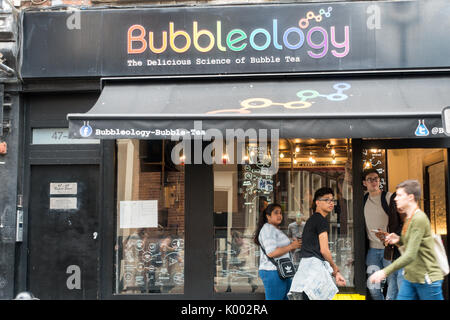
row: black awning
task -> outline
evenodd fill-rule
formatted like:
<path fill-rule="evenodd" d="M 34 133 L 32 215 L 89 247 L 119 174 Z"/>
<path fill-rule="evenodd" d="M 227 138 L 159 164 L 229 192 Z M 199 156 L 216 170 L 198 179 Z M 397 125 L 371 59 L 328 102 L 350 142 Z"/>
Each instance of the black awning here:
<path fill-rule="evenodd" d="M 169 138 L 173 134 L 182 134 L 193 129 L 201 130 L 218 129 L 225 134 L 227 130 L 247 129 L 279 129 L 279 136 L 283 138 L 402 138 L 426 136 L 443 136 L 441 116 L 442 108 L 450 103 L 450 77 L 434 76 L 435 77 L 344 78 L 321 80 L 294 80 L 290 79 L 263 81 L 259 80 L 245 81 L 187 81 L 150 83 L 146 82 L 106 82 L 99 99 L 90 111 L 84 114 L 68 114 L 71 138 L 91 138 L 110 139 L 125 138 L 154 139 Z"/>

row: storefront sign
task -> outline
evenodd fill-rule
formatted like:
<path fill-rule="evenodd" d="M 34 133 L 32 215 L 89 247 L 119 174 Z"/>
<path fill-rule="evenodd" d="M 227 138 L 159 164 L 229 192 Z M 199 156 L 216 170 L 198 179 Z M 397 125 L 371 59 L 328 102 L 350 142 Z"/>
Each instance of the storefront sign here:
<path fill-rule="evenodd" d="M 264 129 L 267 134 L 279 133 L 279 137 L 286 138 L 301 136 L 319 138 L 360 138 L 364 137 L 379 138 L 420 138 L 444 136 L 441 118 L 442 107 L 450 101 L 450 77 L 437 76 L 419 77 L 400 77 L 340 78 L 338 82 L 333 79 L 320 80 L 274 79 L 262 81 L 184 81 L 156 83 L 118 83 L 106 82 L 98 101 L 87 114 L 68 114 L 70 137 L 78 139 L 169 139 L 176 136 L 191 139 L 205 138 L 218 135 L 215 130 L 220 130 L 222 137 L 241 135 L 239 130 L 244 130 L 244 135 L 257 135 L 254 130 Z"/>
<path fill-rule="evenodd" d="M 296 73 L 450 67 L 450 44 L 447 32 L 449 25 L 447 13 L 450 8 L 448 1 L 437 0 L 433 1 L 403 1 L 340 3 L 319 3 L 194 7 L 115 9 L 68 11 L 25 12 L 23 25 L 24 39 L 22 73 L 23 78 L 51 77 L 159 76 L 166 75 Z"/>

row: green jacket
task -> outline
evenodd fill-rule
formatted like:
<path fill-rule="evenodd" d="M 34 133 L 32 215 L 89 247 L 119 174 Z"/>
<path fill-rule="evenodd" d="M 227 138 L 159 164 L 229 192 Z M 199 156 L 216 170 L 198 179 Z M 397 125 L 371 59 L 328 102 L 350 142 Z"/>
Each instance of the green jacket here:
<path fill-rule="evenodd" d="M 436 260 L 434 249 L 434 243 L 431 232 L 430 222 L 426 214 L 422 210 L 417 210 L 412 219 L 405 234 L 401 236 L 399 245 L 404 245 L 405 250 L 401 257 L 400 257 L 387 267 L 383 269 L 387 276 L 399 269 L 404 268 L 405 273 L 404 276 L 406 280 L 415 283 L 426 283 L 426 277 L 428 276 L 431 282 L 443 280 L 443 274 Z"/>

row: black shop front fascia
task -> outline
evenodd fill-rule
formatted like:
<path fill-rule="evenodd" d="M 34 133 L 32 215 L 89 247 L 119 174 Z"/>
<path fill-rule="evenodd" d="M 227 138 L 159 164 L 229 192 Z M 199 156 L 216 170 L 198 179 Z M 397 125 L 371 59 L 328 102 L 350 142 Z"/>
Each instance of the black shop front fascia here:
<path fill-rule="evenodd" d="M 21 66 L 21 75 L 25 82 L 53 79 L 104 79 L 100 98 L 90 111 L 84 114 L 68 114 L 71 138 L 89 138 L 112 139 L 122 138 L 163 139 L 184 133 L 183 129 L 201 135 L 209 129 L 227 130 L 236 129 L 278 129 L 280 138 L 303 137 L 326 138 L 400 138 L 444 136 L 440 116 L 443 108 L 449 104 L 449 81 L 445 75 L 450 69 L 450 43 L 443 23 L 448 20 L 446 14 L 450 8 L 448 1 L 406 1 L 311 3 L 181 7 L 111 8 L 59 11 L 27 10 L 23 16 Z"/>

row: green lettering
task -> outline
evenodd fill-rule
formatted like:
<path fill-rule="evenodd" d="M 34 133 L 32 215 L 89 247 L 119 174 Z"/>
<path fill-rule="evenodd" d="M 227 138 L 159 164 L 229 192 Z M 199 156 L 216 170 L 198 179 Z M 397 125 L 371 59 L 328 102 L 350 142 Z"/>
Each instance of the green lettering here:
<path fill-rule="evenodd" d="M 227 46 L 233 51 L 240 51 L 244 50 L 248 43 L 244 43 L 240 46 L 236 47 L 235 44 L 246 39 L 247 37 L 246 33 L 243 30 L 239 29 L 233 29 L 228 33 L 226 41 L 227 42 Z M 239 35 L 233 39 L 232 38 L 235 34 Z"/>

